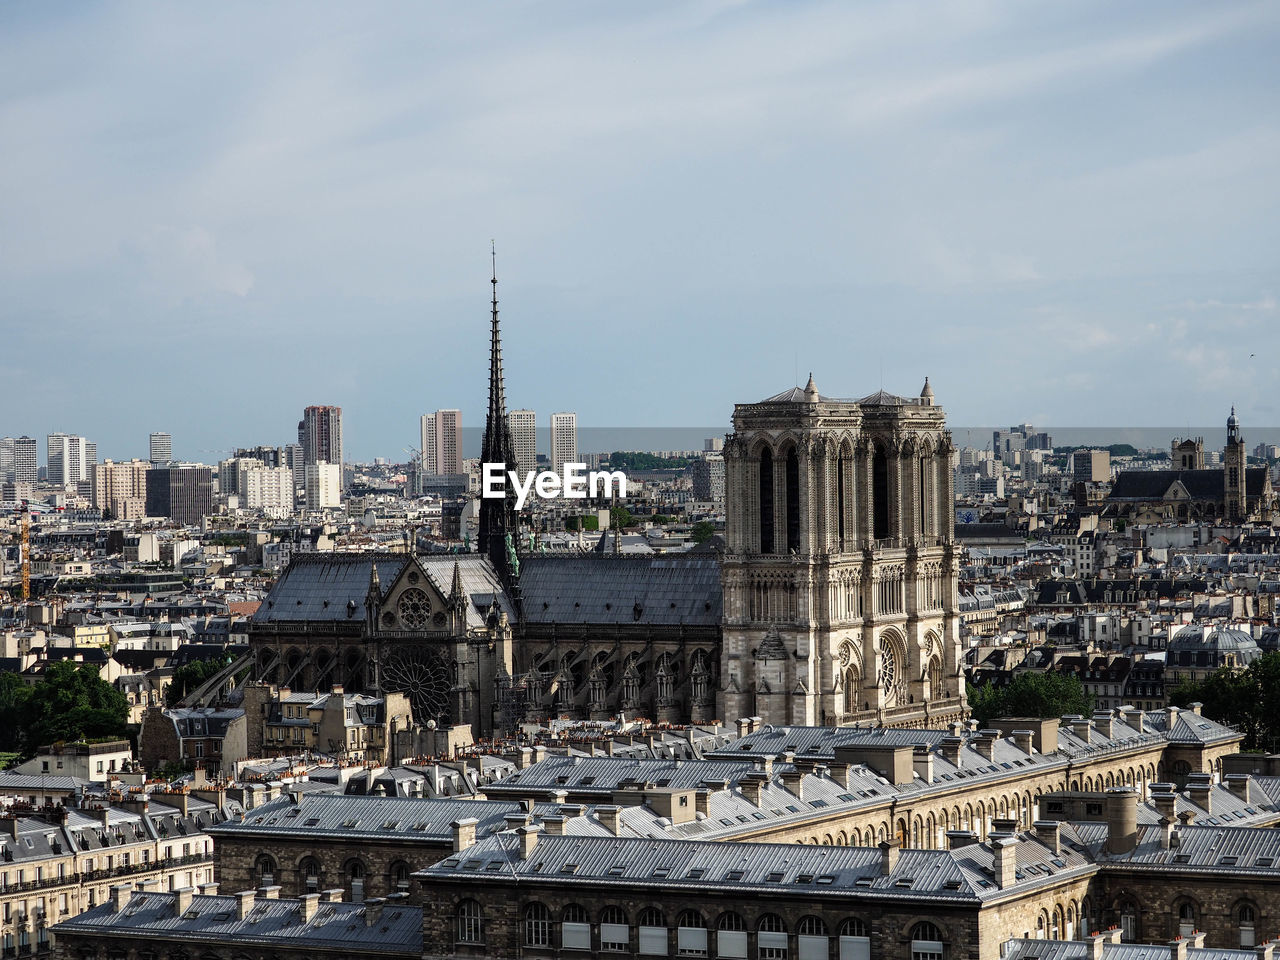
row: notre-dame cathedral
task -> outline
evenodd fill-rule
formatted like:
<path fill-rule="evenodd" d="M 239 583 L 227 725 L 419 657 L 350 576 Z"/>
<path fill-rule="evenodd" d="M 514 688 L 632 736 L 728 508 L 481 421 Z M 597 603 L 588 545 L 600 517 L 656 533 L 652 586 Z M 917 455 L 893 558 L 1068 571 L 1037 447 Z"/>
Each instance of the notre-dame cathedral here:
<path fill-rule="evenodd" d="M 811 376 L 805 389 L 795 388 L 757 403 L 736 405 L 725 448 L 727 530 L 722 572 L 724 619 L 721 659 L 723 715 L 757 715 L 772 723 L 934 726 L 965 715 L 957 603 L 958 566 L 952 505 L 951 440 L 927 380 L 919 398 L 904 398 L 881 391 L 856 401 L 820 396 Z"/>
<path fill-rule="evenodd" d="M 756 716 L 773 723 L 932 726 L 963 715 L 965 704 L 959 657 L 949 438 L 927 382 L 920 398 L 906 399 L 881 392 L 857 401 L 824 398 L 810 384 L 736 409 L 725 447 L 727 528 L 723 555 L 705 547 L 684 555 L 629 556 L 609 552 L 607 536 L 592 554 L 525 554 L 513 498 L 481 500 L 478 553 L 464 556 L 351 553 L 297 555 L 252 619 L 250 639 L 255 679 L 293 688 L 406 693 L 418 724 L 467 724 L 482 738 L 545 718 L 606 719 L 621 713 L 674 723 Z M 489 399 L 482 458 L 516 469 L 506 416 L 495 272 L 489 348 Z"/>

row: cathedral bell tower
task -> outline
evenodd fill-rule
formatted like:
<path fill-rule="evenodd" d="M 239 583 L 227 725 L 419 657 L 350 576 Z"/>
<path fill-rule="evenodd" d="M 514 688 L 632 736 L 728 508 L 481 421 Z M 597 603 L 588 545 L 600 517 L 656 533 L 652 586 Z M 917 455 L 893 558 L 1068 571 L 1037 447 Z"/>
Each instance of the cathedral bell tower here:
<path fill-rule="evenodd" d="M 1240 433 L 1240 424 L 1233 405 L 1227 424 L 1227 435 L 1223 458 L 1224 482 L 1224 514 L 1227 521 L 1242 521 L 1247 517 L 1246 482 L 1246 458 L 1245 443 Z"/>
<path fill-rule="evenodd" d="M 736 405 L 724 450 L 726 474 L 726 548 L 722 569 L 724 613 L 720 705 L 723 718 L 758 715 L 771 724 L 937 726 L 965 716 L 957 594 L 958 562 L 952 505 L 951 438 L 928 380 L 917 397 L 904 398 L 881 391 L 858 400 L 822 397 L 811 376 L 808 383 L 756 403 Z"/>

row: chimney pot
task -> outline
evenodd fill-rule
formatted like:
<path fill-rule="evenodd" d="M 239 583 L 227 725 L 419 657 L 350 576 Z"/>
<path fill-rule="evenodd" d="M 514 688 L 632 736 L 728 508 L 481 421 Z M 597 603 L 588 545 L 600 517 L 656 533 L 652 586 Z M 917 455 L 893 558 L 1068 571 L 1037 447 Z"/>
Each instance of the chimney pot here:
<path fill-rule="evenodd" d="M 1106 791 L 1106 806 L 1108 830 L 1106 845 L 1107 852 L 1113 855 L 1127 854 L 1135 848 L 1137 841 L 1137 803 L 1136 794 L 1132 787 L 1113 787 Z"/>

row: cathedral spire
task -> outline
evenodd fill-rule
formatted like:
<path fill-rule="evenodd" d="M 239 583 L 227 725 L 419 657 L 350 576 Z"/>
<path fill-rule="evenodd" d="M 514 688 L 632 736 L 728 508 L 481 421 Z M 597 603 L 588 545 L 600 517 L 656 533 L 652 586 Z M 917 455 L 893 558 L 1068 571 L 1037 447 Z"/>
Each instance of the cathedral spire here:
<path fill-rule="evenodd" d="M 503 476 L 516 467 L 509 425 L 506 415 L 496 277 L 496 250 L 491 243 L 492 287 L 490 360 L 489 369 L 489 400 L 482 447 L 482 464 L 500 464 Z M 518 574 L 517 543 L 517 521 L 514 489 L 508 482 L 505 498 L 481 498 L 478 550 L 488 557 L 505 586 L 515 594 Z"/>

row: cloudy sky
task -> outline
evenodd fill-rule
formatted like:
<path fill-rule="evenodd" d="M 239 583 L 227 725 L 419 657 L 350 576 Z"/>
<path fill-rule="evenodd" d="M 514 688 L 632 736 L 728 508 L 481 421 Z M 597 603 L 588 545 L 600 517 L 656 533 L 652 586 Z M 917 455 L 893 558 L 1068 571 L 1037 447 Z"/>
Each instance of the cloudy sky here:
<path fill-rule="evenodd" d="M 955 425 L 1032 421 L 1049 425 L 1218 424 L 1233 401 L 1248 424 L 1280 425 L 1275 373 L 1280 351 L 1280 6 L 1274 3 L 954 2 L 646 2 L 288 4 L 31 3 L 0 5 L 0 435 L 68 430 L 97 439 L 102 456 L 144 455 L 148 430 L 170 429 L 177 455 L 207 460 L 234 444 L 289 443 L 304 404 L 342 405 L 349 457 L 395 456 L 416 438 L 418 413 L 459 406 L 469 427 L 484 413 L 490 238 L 497 240 L 510 404 L 577 412 L 582 425 L 725 425 L 734 402 L 759 399 L 813 373 L 823 393 L 853 397 L 881 387 L 914 394 L 927 373 Z"/>

